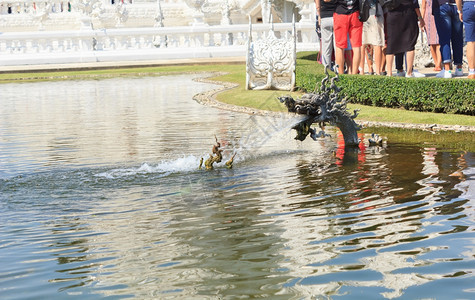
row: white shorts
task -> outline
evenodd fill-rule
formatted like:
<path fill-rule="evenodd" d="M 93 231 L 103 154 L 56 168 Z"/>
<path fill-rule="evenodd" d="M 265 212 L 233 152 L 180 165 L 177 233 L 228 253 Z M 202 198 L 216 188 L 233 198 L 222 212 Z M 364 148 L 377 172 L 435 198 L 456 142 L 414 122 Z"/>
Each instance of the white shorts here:
<path fill-rule="evenodd" d="M 384 21 L 383 10 L 378 6 L 378 11 L 380 16 L 376 17 L 375 15 L 376 9 L 371 7 L 370 11 L 370 15 L 367 21 L 363 23 L 362 44 L 367 44 L 377 46 L 385 46 L 384 25 Z"/>

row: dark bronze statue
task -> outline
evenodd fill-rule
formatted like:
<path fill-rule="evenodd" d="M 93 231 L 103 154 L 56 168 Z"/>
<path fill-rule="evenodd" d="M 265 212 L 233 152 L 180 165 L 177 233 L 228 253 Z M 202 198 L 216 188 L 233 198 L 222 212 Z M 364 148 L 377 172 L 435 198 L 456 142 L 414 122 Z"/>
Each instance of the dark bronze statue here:
<path fill-rule="evenodd" d="M 215 135 L 215 139 L 216 143 L 212 148 L 212 153 L 214 154 L 210 154 L 208 159 L 204 162 L 205 168 L 208 170 L 214 169 L 213 164 L 215 163 L 219 163 L 221 162 L 223 157 L 222 154 L 223 150 L 219 148 L 221 147 L 221 145 L 218 141 L 217 137 Z M 237 153 L 234 153 L 230 160 L 228 160 L 225 164 L 225 166 L 229 169 L 231 169 L 233 165 L 234 158 L 236 154 Z M 200 161 L 199 169 L 203 168 L 202 167 L 203 162 L 203 158 L 201 158 Z"/>
<path fill-rule="evenodd" d="M 316 140 L 317 138 L 327 136 L 324 131 L 325 124 L 337 126 L 342 132 L 346 146 L 357 146 L 360 142 L 356 133 L 360 128 L 353 119 L 359 114 L 356 109 L 352 115 L 347 110 L 347 99 L 342 97 L 340 88 L 335 85 L 339 78 L 338 72 L 331 80 L 326 66 L 325 71 L 326 77 L 322 80 L 319 93 L 314 92 L 305 94 L 299 99 L 294 99 L 290 96 L 277 97 L 287 107 L 288 111 L 302 115 L 308 116 L 299 123 L 293 127 L 297 132 L 295 139 L 302 141 L 309 135 L 312 139 Z M 318 123 L 321 130 L 317 133 L 316 129 L 310 127 L 313 123 Z"/>
<path fill-rule="evenodd" d="M 232 157 L 225 163 L 225 165 L 228 169 L 232 169 L 233 165 L 234 158 L 236 154 L 235 152 Z"/>

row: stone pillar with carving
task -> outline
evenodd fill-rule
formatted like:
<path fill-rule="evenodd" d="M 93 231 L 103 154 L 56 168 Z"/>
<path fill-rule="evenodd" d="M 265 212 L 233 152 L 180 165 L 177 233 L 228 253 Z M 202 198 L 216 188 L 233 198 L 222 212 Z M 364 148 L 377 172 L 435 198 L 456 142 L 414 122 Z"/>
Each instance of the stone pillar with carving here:
<path fill-rule="evenodd" d="M 272 0 L 260 0 L 261 6 L 261 7 L 262 22 L 265 24 L 271 23 L 272 7 Z"/>
<path fill-rule="evenodd" d="M 184 0 L 184 1 L 188 7 L 190 7 L 193 11 L 192 15 L 193 19 L 193 23 L 190 25 L 194 26 L 205 25 L 204 20 L 204 15 L 202 11 L 202 6 L 205 4 L 206 0 Z"/>
<path fill-rule="evenodd" d="M 34 10 L 30 11 L 30 15 L 33 19 L 38 21 L 39 24 L 38 29 L 41 31 L 45 30 L 44 25 L 45 21 L 49 19 L 50 18 L 49 14 L 51 10 L 51 5 L 48 1 L 43 3 L 38 3 L 36 6 L 36 10 Z"/>
<path fill-rule="evenodd" d="M 231 25 L 232 23 L 230 16 L 231 10 L 230 11 L 230 6 L 228 0 L 224 0 L 223 4 L 222 5 L 222 14 L 221 25 Z M 233 43 L 233 34 L 231 33 L 227 33 L 226 38 L 226 44 L 228 45 L 232 45 Z"/>
<path fill-rule="evenodd" d="M 314 0 L 295 0 L 292 2 L 294 2 L 299 10 L 299 15 L 300 13 L 301 18 L 299 22 L 301 24 L 315 24 L 316 16 L 316 12 L 315 7 Z M 316 35 L 306 34 L 302 34 L 301 38 L 303 43 L 309 43 L 313 42 L 316 38 Z"/>
<path fill-rule="evenodd" d="M 165 27 L 163 22 L 164 18 L 161 6 L 161 0 L 157 0 L 157 11 L 155 17 L 155 22 L 154 27 L 159 28 Z M 167 47 L 168 39 L 166 35 L 162 36 L 158 35 L 154 37 L 153 43 L 155 47 L 165 48 Z"/>
<path fill-rule="evenodd" d="M 127 21 L 128 17 L 128 11 L 125 2 L 119 2 L 115 7 L 115 11 L 116 27 L 124 27 L 124 23 Z"/>
<path fill-rule="evenodd" d="M 92 17 L 99 17 L 104 11 L 103 7 L 103 3 L 99 0 L 75 0 L 73 7 L 76 12 L 81 23 L 81 31 L 93 31 Z M 81 40 L 80 43 L 81 50 L 86 51 L 91 51 L 96 49 L 97 39 L 93 38 L 92 40 L 84 39 Z"/>
<path fill-rule="evenodd" d="M 83 30 L 88 30 L 92 28 L 92 18 L 90 14 L 92 10 L 92 5 L 91 0 L 75 0 L 73 5 L 74 9 L 78 14 L 80 16 L 78 16 L 81 26 L 80 24 L 80 29 Z"/>

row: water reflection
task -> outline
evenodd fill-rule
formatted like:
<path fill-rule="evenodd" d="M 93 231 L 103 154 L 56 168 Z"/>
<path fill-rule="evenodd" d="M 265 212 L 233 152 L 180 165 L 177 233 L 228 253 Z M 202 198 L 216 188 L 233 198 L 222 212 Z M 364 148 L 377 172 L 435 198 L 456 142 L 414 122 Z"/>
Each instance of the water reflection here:
<path fill-rule="evenodd" d="M 190 100 L 192 95 L 212 87 L 191 81 L 192 75 L 148 78 L 2 85 L 6 100 L 0 109 L 0 215 L 0 289 L 4 299 L 33 298 L 96 298 L 105 296 L 142 299 L 267 297 L 272 299 L 307 298 L 389 298 L 473 298 L 474 238 L 474 157 L 471 151 L 451 151 L 435 142 L 418 143 L 398 140 L 398 134 L 386 133 L 387 147 L 368 147 L 367 134 L 361 134 L 362 144 L 359 149 L 345 149 L 342 137 L 333 129 L 328 130 L 332 136 L 316 142 L 295 142 L 289 129 L 296 119 L 285 117 L 252 117 L 203 107 Z M 197 170 L 199 159 L 210 151 L 216 133 L 228 155 L 237 150 L 238 158 L 234 169 L 219 168 L 210 172 Z"/>

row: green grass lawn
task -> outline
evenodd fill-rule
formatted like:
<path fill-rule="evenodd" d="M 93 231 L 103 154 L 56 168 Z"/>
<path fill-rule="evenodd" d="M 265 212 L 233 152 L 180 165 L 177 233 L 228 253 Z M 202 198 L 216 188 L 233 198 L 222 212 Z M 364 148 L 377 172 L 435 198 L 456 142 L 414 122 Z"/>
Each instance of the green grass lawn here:
<path fill-rule="evenodd" d="M 384 108 L 357 104 L 348 104 L 349 110 L 360 109 L 360 113 L 357 120 L 373 121 L 378 122 L 395 122 L 425 124 L 433 124 L 475 126 L 475 117 L 466 115 L 444 114 L 424 112 L 408 111 L 401 109 Z M 243 65 L 241 72 L 233 73 L 223 76 L 216 77 L 215 80 L 228 81 L 238 83 L 240 87 L 220 93 L 216 97 L 219 101 L 231 104 L 249 107 L 274 111 L 286 111 L 286 107 L 277 100 L 277 96 L 289 95 L 297 97 L 302 93 L 296 92 L 291 92 L 270 90 L 260 91 L 250 91 L 245 89 L 245 69 Z"/>
<path fill-rule="evenodd" d="M 24 81 L 51 80 L 62 80 L 88 78 L 137 76 L 158 76 L 170 74 L 205 72 L 227 72 L 227 74 L 213 78 L 215 80 L 237 83 L 239 87 L 217 94 L 217 100 L 230 104 L 272 111 L 286 111 L 285 107 L 277 100 L 278 96 L 291 94 L 295 99 L 302 93 L 270 90 L 262 91 L 251 91 L 245 89 L 245 64 L 218 64 L 214 65 L 206 64 L 204 65 L 189 65 L 111 69 L 50 72 L 20 73 L 0 74 L 0 83 Z M 401 109 L 382 108 L 355 104 L 349 104 L 349 110 L 360 109 L 360 114 L 356 120 L 361 120 L 381 122 L 400 122 L 424 124 L 433 124 L 475 126 L 475 117 L 465 115 L 443 114 L 409 111 Z M 322 68 L 316 62 L 312 61 L 312 56 L 308 54 L 299 58 L 297 62 L 297 68 Z"/>

